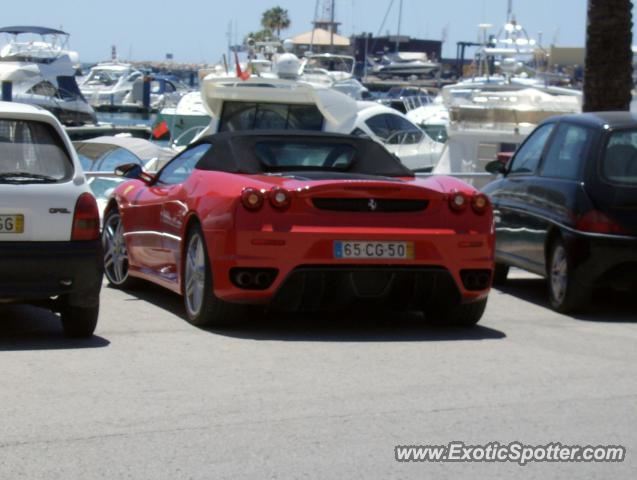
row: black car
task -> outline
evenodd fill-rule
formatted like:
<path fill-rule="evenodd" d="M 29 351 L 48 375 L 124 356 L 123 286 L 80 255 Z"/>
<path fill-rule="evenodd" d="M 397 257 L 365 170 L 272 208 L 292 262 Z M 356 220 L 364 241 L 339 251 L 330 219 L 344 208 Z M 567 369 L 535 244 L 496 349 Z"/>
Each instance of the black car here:
<path fill-rule="evenodd" d="M 501 173 L 502 177 L 486 185 L 483 191 L 489 195 L 494 205 L 496 236 L 496 255 L 495 284 L 505 280 L 511 265 L 548 277 L 550 303 L 554 309 L 564 313 L 584 307 L 594 287 L 609 286 L 624 289 L 636 289 L 637 283 L 637 116 L 623 111 L 553 117 L 543 122 L 532 132 L 506 165 L 497 159 L 486 166 L 491 173 Z"/>

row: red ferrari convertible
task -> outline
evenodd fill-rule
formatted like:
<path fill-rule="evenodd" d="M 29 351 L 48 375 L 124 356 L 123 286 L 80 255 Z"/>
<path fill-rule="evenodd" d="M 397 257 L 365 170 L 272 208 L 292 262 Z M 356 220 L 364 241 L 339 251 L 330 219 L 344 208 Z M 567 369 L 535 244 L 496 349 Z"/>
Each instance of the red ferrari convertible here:
<path fill-rule="evenodd" d="M 183 295 L 188 320 L 196 325 L 222 324 L 241 318 L 242 306 L 255 305 L 284 310 L 316 310 L 344 308 L 384 307 L 423 310 L 429 319 L 450 324 L 473 325 L 479 321 L 485 308 L 492 278 L 494 239 L 492 210 L 488 198 L 460 180 L 448 177 L 417 178 L 380 145 L 366 138 L 330 134 L 252 131 L 222 133 L 200 139 L 172 160 L 154 176 L 131 164 L 119 168 L 117 173 L 131 179 L 117 187 L 104 212 L 105 275 L 113 286 L 125 288 L 138 279 L 149 280 Z"/>

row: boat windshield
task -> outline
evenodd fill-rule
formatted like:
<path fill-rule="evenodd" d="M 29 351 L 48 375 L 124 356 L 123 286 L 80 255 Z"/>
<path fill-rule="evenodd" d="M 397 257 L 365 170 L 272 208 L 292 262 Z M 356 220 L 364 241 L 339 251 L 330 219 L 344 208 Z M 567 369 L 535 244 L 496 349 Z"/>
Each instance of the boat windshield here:
<path fill-rule="evenodd" d="M 124 70 L 100 69 L 93 68 L 91 71 L 85 82 L 87 84 L 93 84 L 112 85 L 116 83 L 127 72 Z"/>
<path fill-rule="evenodd" d="M 265 103 L 243 102 L 228 101 L 224 103 L 218 132 L 231 131 L 260 130 L 282 129 L 306 130 L 321 131 L 323 124 L 323 116 L 315 105 Z"/>
<path fill-rule="evenodd" d="M 350 57 L 330 56 L 315 56 L 310 58 L 307 64 L 309 68 L 318 68 L 330 71 L 336 71 L 350 73 L 352 72 L 354 64 L 354 59 Z"/>
<path fill-rule="evenodd" d="M 7 62 L 20 62 L 49 63 L 60 56 L 62 51 L 59 46 L 46 42 L 38 41 L 25 43 L 12 42 L 6 45 L 0 50 L 0 61 Z"/>

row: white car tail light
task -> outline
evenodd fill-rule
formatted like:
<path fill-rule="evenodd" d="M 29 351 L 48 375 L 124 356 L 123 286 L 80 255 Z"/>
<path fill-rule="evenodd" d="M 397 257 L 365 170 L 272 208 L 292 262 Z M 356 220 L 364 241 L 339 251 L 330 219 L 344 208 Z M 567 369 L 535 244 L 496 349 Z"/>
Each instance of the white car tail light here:
<path fill-rule="evenodd" d="M 95 198 L 89 193 L 82 193 L 79 197 L 76 203 L 73 221 L 71 240 L 76 241 L 86 241 L 97 240 L 99 237 L 99 226 L 100 222 L 97 204 Z"/>

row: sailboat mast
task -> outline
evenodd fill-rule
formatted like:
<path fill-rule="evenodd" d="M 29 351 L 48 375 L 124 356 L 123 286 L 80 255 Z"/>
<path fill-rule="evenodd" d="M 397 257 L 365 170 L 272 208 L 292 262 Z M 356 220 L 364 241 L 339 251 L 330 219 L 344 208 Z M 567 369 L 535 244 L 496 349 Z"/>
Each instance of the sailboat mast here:
<path fill-rule="evenodd" d="M 400 0 L 399 5 L 399 10 L 398 21 L 396 39 L 396 53 L 400 52 L 399 51 L 400 32 L 401 28 L 402 13 L 403 7 L 403 0 Z"/>
<path fill-rule="evenodd" d="M 331 0 L 331 24 L 330 33 L 331 31 L 330 40 L 330 51 L 333 52 L 334 39 L 334 35 L 335 23 L 334 25 L 335 17 L 335 0 Z"/>

